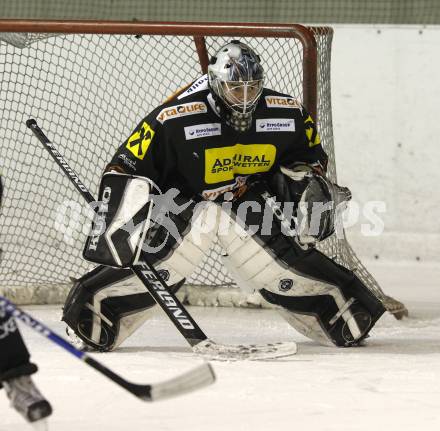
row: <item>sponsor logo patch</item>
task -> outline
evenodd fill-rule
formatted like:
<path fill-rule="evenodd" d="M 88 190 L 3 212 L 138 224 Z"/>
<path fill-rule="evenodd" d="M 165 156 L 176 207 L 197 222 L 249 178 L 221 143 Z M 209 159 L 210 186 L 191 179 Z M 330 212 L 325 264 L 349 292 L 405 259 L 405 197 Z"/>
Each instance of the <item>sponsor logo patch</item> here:
<path fill-rule="evenodd" d="M 207 74 L 201 77 L 194 82 L 190 87 L 177 97 L 179 100 L 187 96 L 208 88 L 208 78 Z"/>
<path fill-rule="evenodd" d="M 283 292 L 289 291 L 292 288 L 293 284 L 293 280 L 291 279 L 281 279 L 279 283 L 279 290 Z"/>
<path fill-rule="evenodd" d="M 302 109 L 301 105 L 298 100 L 295 99 L 290 97 L 274 96 L 265 96 L 266 104 L 268 108 L 289 108 Z"/>
<path fill-rule="evenodd" d="M 314 125 L 314 122 L 310 115 L 309 115 L 307 119 L 304 121 L 305 127 L 305 132 L 307 137 L 309 141 L 309 147 L 311 148 L 322 143 L 319 135 Z"/>
<path fill-rule="evenodd" d="M 155 133 L 148 123 L 144 121 L 140 127 L 129 137 L 127 142 L 126 147 L 137 159 L 143 160 L 144 157 L 150 145 Z"/>
<path fill-rule="evenodd" d="M 221 123 L 213 123 L 211 124 L 201 124 L 192 126 L 184 127 L 185 134 L 186 140 L 188 140 L 217 135 L 221 135 Z"/>
<path fill-rule="evenodd" d="M 295 123 L 294 119 L 256 119 L 256 132 L 278 132 L 282 131 L 291 132 L 295 131 Z"/>
<path fill-rule="evenodd" d="M 184 116 L 202 113 L 207 113 L 207 107 L 205 103 L 201 102 L 191 102 L 193 103 L 188 103 L 170 107 L 162 109 L 156 118 L 162 125 L 166 121 L 173 118 L 183 117 Z"/>
<path fill-rule="evenodd" d="M 118 156 L 118 160 L 119 159 L 127 166 L 131 169 L 136 170 L 136 162 L 128 157 L 127 155 L 123 153 Z"/>
<path fill-rule="evenodd" d="M 271 144 L 238 144 L 228 147 L 205 149 L 205 183 L 212 184 L 229 181 L 233 180 L 235 175 L 248 175 L 256 173 L 269 171 L 274 163 L 276 154 L 276 147 Z"/>
<path fill-rule="evenodd" d="M 203 198 L 207 200 L 215 200 L 219 196 L 228 192 L 232 192 L 233 197 L 236 197 L 236 194 L 244 190 L 246 183 L 246 176 L 236 176 L 234 183 L 219 187 L 214 189 L 204 190 L 202 193 Z"/>
<path fill-rule="evenodd" d="M 0 340 L 5 338 L 9 335 L 15 332 L 17 329 L 16 323 L 12 316 L 1 324 L 0 325 Z"/>

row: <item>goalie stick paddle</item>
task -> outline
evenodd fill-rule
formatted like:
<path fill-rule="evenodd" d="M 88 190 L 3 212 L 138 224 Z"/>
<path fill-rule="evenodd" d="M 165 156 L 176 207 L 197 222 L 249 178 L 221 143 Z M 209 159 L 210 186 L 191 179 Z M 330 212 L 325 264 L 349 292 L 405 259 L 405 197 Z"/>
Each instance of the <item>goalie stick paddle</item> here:
<path fill-rule="evenodd" d="M 215 375 L 213 370 L 208 362 L 174 378 L 153 384 L 137 384 L 128 381 L 85 353 L 77 349 L 66 340 L 58 335 L 50 329 L 30 315 L 2 296 L 0 296 L 0 308 L 4 309 L 6 313 L 19 320 L 38 332 L 43 336 L 52 341 L 108 378 L 140 399 L 146 401 L 154 401 L 172 397 L 196 390 L 214 383 L 215 379 Z"/>
<path fill-rule="evenodd" d="M 200 354 L 209 359 L 230 360 L 249 359 L 253 360 L 262 359 L 269 359 L 294 355 L 297 351 L 296 343 L 292 342 L 257 345 L 227 345 L 216 343 L 208 338 L 192 317 L 150 263 L 145 252 L 141 251 L 138 262 L 130 267 L 130 268 L 138 277 L 155 300 L 164 311 L 192 348 L 194 352 Z M 39 140 L 89 204 L 95 201 L 92 195 L 76 173 L 46 136 L 37 123 L 35 119 L 29 119 L 25 123 Z"/>

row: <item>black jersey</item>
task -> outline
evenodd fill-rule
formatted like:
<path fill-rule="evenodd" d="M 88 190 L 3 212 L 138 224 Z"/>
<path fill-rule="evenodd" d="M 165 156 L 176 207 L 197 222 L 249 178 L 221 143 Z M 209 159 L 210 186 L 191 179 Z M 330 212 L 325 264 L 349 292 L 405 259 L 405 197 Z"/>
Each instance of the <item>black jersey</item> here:
<path fill-rule="evenodd" d="M 155 109 L 143 119 L 130 136 L 121 146 L 114 156 L 109 166 L 119 165 L 125 172 L 148 177 L 156 183 L 162 191 L 175 187 L 189 196 L 200 194 L 206 199 L 214 199 L 221 194 L 239 187 L 245 183 L 248 176 L 259 173 L 271 173 L 281 165 L 287 166 L 297 162 L 326 166 L 327 157 L 320 144 L 320 139 L 312 119 L 302 106 L 292 97 L 265 88 L 253 115 L 251 129 L 245 132 L 238 132 L 226 124 L 218 114 L 214 100 L 207 86 L 207 79 L 206 75 L 196 81 L 186 90 Z"/>

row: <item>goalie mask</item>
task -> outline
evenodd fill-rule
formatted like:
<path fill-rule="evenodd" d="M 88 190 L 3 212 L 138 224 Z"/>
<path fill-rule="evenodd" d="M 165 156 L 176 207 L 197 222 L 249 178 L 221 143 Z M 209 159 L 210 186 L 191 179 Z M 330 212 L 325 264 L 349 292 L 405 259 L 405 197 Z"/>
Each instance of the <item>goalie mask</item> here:
<path fill-rule="evenodd" d="M 211 91 L 221 114 L 225 115 L 226 123 L 238 131 L 246 131 L 251 127 L 252 115 L 257 105 L 263 90 L 264 74 L 263 68 L 260 63 L 260 58 L 251 48 L 237 40 L 233 40 L 221 48 L 216 55 L 212 58 L 208 67 L 208 80 Z"/>

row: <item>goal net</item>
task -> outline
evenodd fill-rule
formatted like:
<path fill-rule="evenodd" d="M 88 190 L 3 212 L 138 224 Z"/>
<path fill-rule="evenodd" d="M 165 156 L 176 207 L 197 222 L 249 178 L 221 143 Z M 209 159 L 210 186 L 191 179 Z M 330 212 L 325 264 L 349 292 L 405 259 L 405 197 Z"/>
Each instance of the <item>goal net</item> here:
<path fill-rule="evenodd" d="M 0 269 L 0 291 L 19 303 L 54 303 L 63 301 L 73 278 L 78 278 L 93 267 L 80 256 L 89 227 L 90 211 L 79 195 L 24 124 L 28 118 L 35 118 L 85 184 L 96 195 L 102 171 L 117 148 L 126 138 L 140 119 L 174 92 L 206 72 L 208 58 L 222 45 L 233 38 L 239 38 L 254 48 L 260 55 L 266 71 L 266 86 L 299 98 L 316 119 L 323 145 L 329 157 L 329 178 L 336 182 L 336 171 L 332 129 L 330 82 L 330 62 L 332 29 L 328 27 L 305 27 L 297 25 L 241 24 L 237 25 L 150 23 L 0 21 L 0 117 L 1 166 L 5 188 L 0 227 L 2 258 Z M 219 246 L 215 243 L 203 262 L 187 282 L 189 302 L 222 305 L 226 303 L 263 305 L 239 294 L 234 282 L 222 265 Z M 385 296 L 378 284 L 357 258 L 346 239 L 333 237 L 318 245 L 321 250 L 339 263 L 355 271 L 371 290 L 391 308 L 400 307 L 400 303 Z"/>

